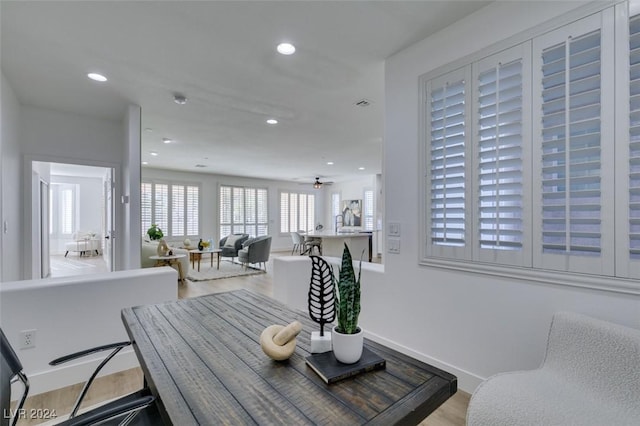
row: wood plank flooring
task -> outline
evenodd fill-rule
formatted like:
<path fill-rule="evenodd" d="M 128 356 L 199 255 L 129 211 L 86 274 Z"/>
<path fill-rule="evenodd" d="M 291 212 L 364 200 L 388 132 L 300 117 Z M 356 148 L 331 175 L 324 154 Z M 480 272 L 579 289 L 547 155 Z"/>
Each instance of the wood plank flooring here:
<path fill-rule="evenodd" d="M 247 289 L 271 297 L 273 293 L 273 258 L 290 254 L 289 253 L 271 253 L 271 258 L 267 265 L 267 273 L 255 275 L 200 282 L 194 282 L 188 281 L 179 287 L 179 298 L 190 298 L 213 293 L 242 289 Z M 100 403 L 132 392 L 142 387 L 142 373 L 140 369 L 136 368 L 96 379 L 83 405 L 85 407 Z M 470 397 L 467 392 L 459 391 L 426 419 L 419 424 L 422 426 L 461 426 L 465 425 L 466 412 Z M 58 416 L 69 413 L 83 384 L 78 384 L 27 398 L 26 408 L 56 409 Z M 46 420 L 30 419 L 19 420 L 18 425 L 32 425 L 44 423 Z"/>

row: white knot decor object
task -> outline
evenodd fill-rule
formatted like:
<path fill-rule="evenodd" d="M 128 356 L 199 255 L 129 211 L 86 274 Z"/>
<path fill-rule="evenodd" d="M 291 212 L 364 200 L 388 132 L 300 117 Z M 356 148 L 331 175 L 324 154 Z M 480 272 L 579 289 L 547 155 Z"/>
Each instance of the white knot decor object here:
<path fill-rule="evenodd" d="M 289 359 L 295 350 L 296 344 L 296 337 L 302 329 L 302 324 L 298 321 L 294 321 L 286 326 L 278 325 L 272 325 L 268 327 L 261 333 L 260 340 L 261 347 L 265 354 L 277 361 Z"/>

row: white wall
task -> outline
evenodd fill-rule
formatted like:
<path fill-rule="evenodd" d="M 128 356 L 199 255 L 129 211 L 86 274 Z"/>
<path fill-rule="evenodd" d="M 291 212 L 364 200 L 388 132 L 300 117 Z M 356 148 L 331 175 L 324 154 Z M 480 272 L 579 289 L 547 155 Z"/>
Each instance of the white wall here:
<path fill-rule="evenodd" d="M 128 154 L 124 148 L 124 136 L 121 122 L 94 118 L 87 116 L 32 106 L 21 105 L 20 110 L 20 152 L 24 157 L 25 164 L 29 164 L 33 161 L 45 161 L 117 168 L 117 172 L 122 171 L 124 160 Z M 32 250 L 33 240 L 31 227 L 27 225 L 17 247 L 23 246 L 21 251 L 27 260 Z M 115 190 L 116 210 L 116 222 L 122 226 L 124 212 L 127 207 L 119 203 L 123 180 L 120 178 Z M 29 217 L 32 207 L 32 201 L 28 190 L 24 195 L 24 201 L 20 213 L 30 212 L 25 216 Z M 32 274 L 30 262 L 26 262 L 22 278 L 31 278 Z M 125 240 L 115 240 L 116 253 L 123 253 Z M 31 180 L 30 165 L 20 180 L 26 182 Z"/>
<path fill-rule="evenodd" d="M 542 360 L 549 324 L 553 313 L 560 310 L 574 311 L 640 329 L 640 301 L 638 296 L 530 282 L 418 266 L 419 246 L 419 131 L 419 76 L 546 21 L 580 5 L 576 2 L 546 2 L 498 2 L 389 58 L 386 64 L 385 139 L 384 153 L 386 224 L 392 221 L 401 223 L 401 255 L 387 254 L 385 258 L 386 285 L 366 288 L 367 305 L 362 308 L 377 311 L 377 316 L 368 318 L 367 327 L 440 365 L 458 376 L 462 390 L 472 391 L 482 379 L 497 372 L 538 367 Z"/>
<path fill-rule="evenodd" d="M 47 363 L 58 357 L 100 345 L 129 340 L 121 318 L 121 310 L 126 307 L 166 302 L 177 299 L 177 272 L 170 267 L 162 267 L 80 276 L 6 282 L 0 283 L 0 323 L 2 328 L 21 361 L 32 386 L 30 393 L 32 395 L 85 381 L 106 353 L 95 355 L 57 367 L 50 367 Z M 137 360 L 132 350 L 128 349 L 111 361 L 104 374 L 137 366 Z M 34 348 L 20 349 L 20 330 L 36 330 Z"/>
<path fill-rule="evenodd" d="M 290 234 L 280 234 L 279 198 L 281 190 L 296 191 L 312 191 L 316 197 L 315 204 L 315 214 L 317 218 L 321 218 L 325 203 L 326 193 L 324 189 L 314 191 L 311 186 L 305 187 L 293 182 L 266 180 L 250 178 L 199 173 L 181 172 L 149 168 L 142 168 L 143 181 L 146 178 L 154 180 L 163 180 L 171 182 L 192 183 L 201 185 L 200 227 L 200 236 L 205 239 L 212 238 L 216 245 L 220 238 L 219 231 L 219 207 L 218 202 L 220 185 L 234 185 L 268 189 L 268 203 L 269 233 L 272 237 L 271 251 L 291 250 L 292 240 Z M 172 241 L 172 237 L 167 237 L 167 241 Z"/>
<path fill-rule="evenodd" d="M 0 249 L 0 281 L 7 281 L 20 279 L 23 268 L 22 264 L 23 254 L 21 250 L 22 245 L 24 221 L 22 211 L 22 201 L 23 186 L 21 170 L 21 161 L 19 139 L 19 132 L 20 106 L 11 86 L 2 72 L 0 84 L 1 111 L 0 168 Z M 7 227 L 6 234 L 3 230 L 5 223 Z"/>

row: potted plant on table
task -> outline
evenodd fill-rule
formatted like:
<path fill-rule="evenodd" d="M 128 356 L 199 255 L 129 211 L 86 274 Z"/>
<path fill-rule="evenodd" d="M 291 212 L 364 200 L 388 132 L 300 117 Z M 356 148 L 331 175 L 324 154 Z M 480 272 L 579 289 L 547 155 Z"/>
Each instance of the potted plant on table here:
<path fill-rule="evenodd" d="M 158 226 L 157 224 L 152 224 L 150 228 L 147 230 L 147 234 L 152 241 L 158 240 L 162 239 L 164 235 L 162 231 Z"/>
<path fill-rule="evenodd" d="M 360 286 L 361 266 L 362 260 L 360 260 L 359 270 L 357 280 L 354 271 L 352 257 L 348 247 L 345 243 L 342 259 L 341 267 L 339 271 L 339 278 L 337 283 L 338 291 L 337 313 L 338 325 L 333 328 L 332 333 L 332 343 L 334 355 L 338 361 L 347 364 L 351 364 L 356 362 L 361 358 L 363 347 L 363 331 L 358 325 L 358 317 L 361 310 L 360 299 Z"/>

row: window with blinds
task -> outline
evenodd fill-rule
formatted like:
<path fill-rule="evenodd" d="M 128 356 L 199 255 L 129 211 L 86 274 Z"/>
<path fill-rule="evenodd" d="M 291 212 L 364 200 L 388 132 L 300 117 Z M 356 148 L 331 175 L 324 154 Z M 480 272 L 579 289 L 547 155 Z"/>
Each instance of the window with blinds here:
<path fill-rule="evenodd" d="M 280 232 L 285 233 L 303 231 L 307 232 L 315 230 L 315 195 L 304 193 L 280 192 Z"/>
<path fill-rule="evenodd" d="M 199 186 L 174 183 L 141 182 L 141 230 L 143 237 L 152 224 L 157 224 L 166 236 L 175 237 L 194 237 L 199 235 Z"/>
<path fill-rule="evenodd" d="M 342 218 L 340 206 L 340 193 L 331 193 L 331 212 L 333 223 L 334 231 L 337 231 L 337 227 L 339 226 L 339 222 Z"/>
<path fill-rule="evenodd" d="M 600 29 L 545 49 L 542 53 L 542 171 L 542 251 L 550 253 L 568 253 L 574 255 L 599 256 L 601 251 L 601 228 L 600 93 Z"/>
<path fill-rule="evenodd" d="M 629 4 L 620 3 L 535 36 L 510 48 L 490 53 L 480 59 L 478 53 L 461 69 L 459 61 L 423 77 L 423 173 L 423 263 L 483 272 L 504 274 L 503 266 L 516 266 L 561 273 L 535 275 L 544 280 L 585 286 L 584 276 L 639 278 L 640 272 L 640 16 L 629 17 Z M 512 269 L 508 273 L 528 278 L 531 273 L 522 268 Z M 629 284 L 610 281 L 601 287 L 628 288 Z"/>
<path fill-rule="evenodd" d="M 220 236 L 221 238 L 230 234 L 246 233 L 253 237 L 260 236 L 268 234 L 268 210 L 267 189 L 261 188 L 252 188 L 236 186 L 220 186 L 219 209 L 220 207 Z"/>
<path fill-rule="evenodd" d="M 363 223 L 364 229 L 369 231 L 374 230 L 374 194 L 373 190 L 364 190 L 363 209 Z"/>
<path fill-rule="evenodd" d="M 79 185 L 75 184 L 59 183 L 51 183 L 50 188 L 50 202 L 51 210 L 49 231 L 53 238 L 70 238 L 73 233 L 77 231 L 78 224 L 79 208 L 78 201 Z"/>
<path fill-rule="evenodd" d="M 479 246 L 483 248 L 502 250 L 522 250 L 523 225 L 522 220 L 522 104 L 522 58 L 505 64 L 499 63 L 490 69 L 482 71 L 478 77 L 478 136 L 478 204 Z"/>
<path fill-rule="evenodd" d="M 147 230 L 150 228 L 153 222 L 152 205 L 152 183 L 141 183 L 141 231 L 143 236 L 146 235 Z"/>
<path fill-rule="evenodd" d="M 465 246 L 465 172 L 466 168 L 465 159 L 465 135 L 466 129 L 465 116 L 466 88 L 465 79 L 458 79 L 451 81 L 446 81 L 439 85 L 435 85 L 431 87 L 429 99 L 430 141 L 429 145 L 430 165 L 429 177 L 430 181 L 430 213 L 431 245 Z"/>

